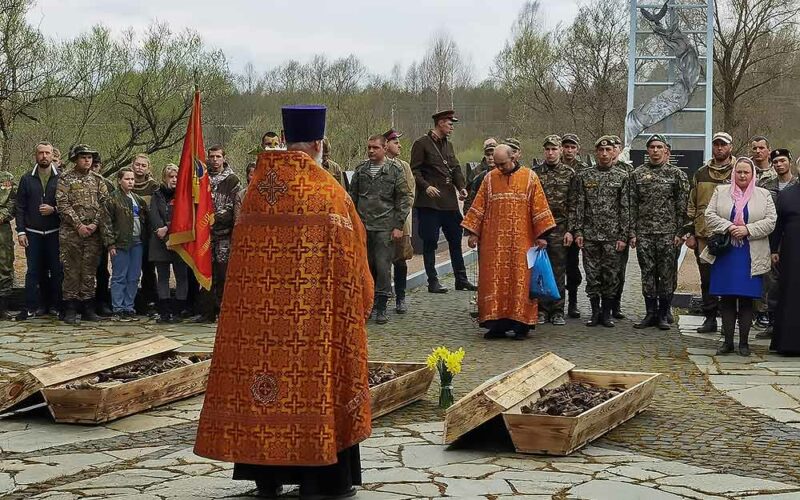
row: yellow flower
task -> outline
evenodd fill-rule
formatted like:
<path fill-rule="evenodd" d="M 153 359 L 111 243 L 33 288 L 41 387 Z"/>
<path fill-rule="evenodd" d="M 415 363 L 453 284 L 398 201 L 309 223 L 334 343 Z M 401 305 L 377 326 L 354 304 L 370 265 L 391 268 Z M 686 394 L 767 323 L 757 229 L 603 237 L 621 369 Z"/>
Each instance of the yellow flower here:
<path fill-rule="evenodd" d="M 444 361 L 447 371 L 454 375 L 460 373 L 462 366 L 462 362 L 465 355 L 463 348 L 459 348 L 457 351 L 450 353 L 445 357 Z"/>
<path fill-rule="evenodd" d="M 427 357 L 426 364 L 430 370 L 436 370 L 438 367 L 440 362 L 444 362 L 450 354 L 449 350 L 443 346 L 441 346 L 432 350 L 431 354 Z"/>

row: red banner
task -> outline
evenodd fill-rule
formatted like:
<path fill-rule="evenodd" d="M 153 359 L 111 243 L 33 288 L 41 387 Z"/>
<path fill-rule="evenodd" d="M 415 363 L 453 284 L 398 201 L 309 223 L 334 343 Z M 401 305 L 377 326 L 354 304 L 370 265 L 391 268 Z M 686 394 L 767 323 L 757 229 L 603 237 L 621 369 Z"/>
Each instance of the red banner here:
<path fill-rule="evenodd" d="M 207 169 L 204 143 L 202 134 L 200 92 L 196 90 L 190 115 L 180 161 L 172 219 L 169 229 L 168 247 L 177 252 L 193 271 L 198 281 L 203 288 L 210 291 L 212 279 L 211 229 L 214 219 L 214 213 Z"/>

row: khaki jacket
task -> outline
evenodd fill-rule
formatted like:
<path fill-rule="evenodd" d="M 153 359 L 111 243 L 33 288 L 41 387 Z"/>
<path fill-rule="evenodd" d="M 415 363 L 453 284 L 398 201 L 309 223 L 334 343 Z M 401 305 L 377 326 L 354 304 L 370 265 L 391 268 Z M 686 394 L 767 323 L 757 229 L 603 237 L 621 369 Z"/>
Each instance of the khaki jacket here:
<path fill-rule="evenodd" d="M 771 262 L 769 236 L 775 228 L 777 217 L 776 209 L 770 193 L 765 189 L 756 187 L 747 205 L 748 213 L 748 222 L 746 226 L 750 234 L 748 237 L 751 261 L 751 277 L 767 273 L 771 270 Z M 710 234 L 724 233 L 731 224 L 730 215 L 734 206 L 731 194 L 731 184 L 718 186 L 715 190 L 705 211 L 705 222 Z M 714 264 L 715 256 L 711 255 L 706 247 L 699 257 L 709 263 Z"/>
<path fill-rule="evenodd" d="M 410 205 L 413 208 L 415 193 L 415 180 L 409 163 L 399 158 L 395 158 L 394 161 L 398 162 L 402 166 L 406 181 L 408 185 L 411 198 Z M 403 228 L 403 232 L 405 236 L 411 236 L 412 232 L 412 211 L 410 211 Z"/>

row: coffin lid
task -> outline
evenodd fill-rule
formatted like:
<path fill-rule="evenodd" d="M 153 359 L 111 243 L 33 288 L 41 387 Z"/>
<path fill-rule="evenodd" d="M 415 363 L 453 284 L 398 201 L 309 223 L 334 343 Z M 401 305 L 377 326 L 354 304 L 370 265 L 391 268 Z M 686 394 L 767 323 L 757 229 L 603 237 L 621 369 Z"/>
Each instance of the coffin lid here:
<path fill-rule="evenodd" d="M 174 350 L 182 346 L 182 344 L 162 336 L 157 336 L 148 339 L 103 350 L 92 354 L 33 368 L 16 376 L 5 382 L 0 383 L 0 414 L 32 396 L 44 388 L 65 383 L 75 379 L 155 355 Z"/>
<path fill-rule="evenodd" d="M 444 432 L 444 441 L 447 445 L 514 406 L 576 367 L 574 364 L 549 352 L 524 364 L 490 379 L 453 404 L 446 412 Z"/>

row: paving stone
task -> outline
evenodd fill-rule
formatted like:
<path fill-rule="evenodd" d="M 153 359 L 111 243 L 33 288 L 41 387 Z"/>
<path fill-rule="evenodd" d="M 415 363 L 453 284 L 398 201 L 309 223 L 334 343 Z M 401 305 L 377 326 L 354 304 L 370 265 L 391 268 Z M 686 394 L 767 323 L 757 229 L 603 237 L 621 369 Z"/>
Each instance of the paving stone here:
<path fill-rule="evenodd" d="M 746 500 L 796 500 L 800 499 L 800 491 L 795 491 L 797 492 L 781 493 L 775 494 L 775 493 L 760 495 L 748 496 Z"/>
<path fill-rule="evenodd" d="M 212 472 L 217 468 L 210 464 L 188 464 L 186 465 L 169 466 L 168 470 L 175 472 L 181 473 L 182 475 L 199 476 L 205 475 Z M 227 476 L 231 475 L 225 471 L 223 471 Z"/>
<path fill-rule="evenodd" d="M 515 480 L 570 484 L 576 484 L 591 479 L 591 475 L 561 472 L 539 471 L 501 471 L 489 476 L 493 479 Z"/>
<path fill-rule="evenodd" d="M 622 456 L 629 455 L 629 452 L 596 446 L 588 446 L 580 450 L 580 454 L 590 456 Z"/>
<path fill-rule="evenodd" d="M 99 465 L 108 465 L 119 460 L 102 453 L 55 455 L 44 457 L 33 457 L 25 459 L 31 462 L 38 462 L 38 465 L 29 465 L 15 475 L 13 480 L 19 485 L 27 485 L 49 481 L 55 478 L 72 475 Z"/>
<path fill-rule="evenodd" d="M 515 480 L 511 480 L 510 483 L 515 491 L 522 494 L 539 495 L 556 495 L 560 492 L 568 490 L 573 485 L 568 483 L 554 483 L 537 481 Z"/>
<path fill-rule="evenodd" d="M 656 480 L 658 484 L 678 486 L 686 487 L 697 491 L 714 494 L 717 493 L 728 493 L 765 492 L 772 491 L 779 492 L 792 489 L 795 487 L 773 481 L 754 478 L 747 478 L 730 474 L 704 474 L 700 475 L 690 475 L 664 478 Z"/>
<path fill-rule="evenodd" d="M 646 481 L 660 478 L 666 475 L 662 473 L 633 466 L 619 466 L 607 469 L 606 472 L 633 479 L 639 481 Z"/>
<path fill-rule="evenodd" d="M 493 473 L 502 470 L 502 467 L 496 465 L 486 464 L 452 464 L 428 469 L 436 475 L 455 478 L 459 477 L 468 478 L 479 478 Z"/>
<path fill-rule="evenodd" d="M 398 494 L 381 491 L 358 490 L 356 498 L 360 500 L 364 499 L 369 500 L 401 500 L 409 498 L 414 498 L 404 494 Z"/>
<path fill-rule="evenodd" d="M 104 452 L 122 460 L 128 460 L 143 457 L 170 447 L 167 446 L 157 446 L 155 447 L 147 447 L 128 449 L 112 450 Z"/>
<path fill-rule="evenodd" d="M 440 478 L 436 481 L 447 485 L 446 495 L 452 497 L 460 497 L 485 495 L 508 494 L 513 493 L 507 482 L 499 479 L 484 479 L 480 480 L 468 479 Z"/>
<path fill-rule="evenodd" d="M 555 469 L 562 472 L 569 472 L 581 474 L 593 474 L 610 468 L 613 465 L 609 464 L 583 463 L 554 463 L 550 465 Z"/>
<path fill-rule="evenodd" d="M 11 475 L 5 472 L 0 472 L 0 493 L 7 493 L 12 491 L 15 487 L 15 483 Z"/>
<path fill-rule="evenodd" d="M 652 489 L 644 486 L 622 482 L 607 480 L 593 480 L 570 489 L 568 493 L 569 498 L 599 500 L 680 500 L 684 497 L 670 493 Z"/>
<path fill-rule="evenodd" d="M 711 472 L 713 470 L 698 467 L 678 462 L 668 461 L 657 461 L 646 463 L 638 464 L 637 467 L 649 470 L 657 471 L 669 476 L 693 474 L 701 474 Z"/>
<path fill-rule="evenodd" d="M 407 437 L 381 437 L 368 439 L 360 445 L 366 448 L 372 447 L 375 448 L 380 448 L 386 446 L 391 446 L 415 444 L 427 444 L 426 441 L 419 438 L 409 436 Z"/>
<path fill-rule="evenodd" d="M 478 458 L 483 458 L 483 454 L 475 451 L 457 450 L 448 450 L 445 446 L 429 445 L 412 445 L 404 447 L 401 454 L 402 458 L 402 462 L 406 467 L 415 468 L 427 468 L 456 463 L 463 462 Z"/>
<path fill-rule="evenodd" d="M 798 402 L 785 394 L 768 385 L 763 385 L 737 391 L 728 392 L 728 395 L 734 398 L 746 406 L 761 408 L 770 408 L 774 409 L 783 408 L 793 408 L 798 407 Z"/>
<path fill-rule="evenodd" d="M 26 429 L 0 434 L 0 450 L 7 452 L 31 452 L 52 447 L 120 436 L 123 434 L 110 429 L 49 423 L 45 425 L 31 423 Z"/>
<path fill-rule="evenodd" d="M 789 409 L 778 409 L 760 408 L 756 408 L 758 412 L 768 416 L 780 422 L 784 422 L 786 423 L 793 422 L 795 423 L 800 422 L 800 413 Z"/>
<path fill-rule="evenodd" d="M 90 490 L 94 488 L 125 487 L 146 486 L 159 483 L 167 479 L 175 478 L 178 474 L 166 471 L 149 469 L 128 469 L 126 470 L 104 474 L 97 477 L 74 482 L 59 486 L 55 489 L 62 490 Z"/>
<path fill-rule="evenodd" d="M 235 481 L 229 478 L 201 477 L 182 478 L 164 482 L 147 488 L 145 492 L 162 497 L 171 498 L 191 498 L 216 499 L 236 495 L 242 495 L 255 489 L 254 483 L 249 481 Z"/>
<path fill-rule="evenodd" d="M 133 432 L 141 432 L 154 429 L 184 423 L 186 421 L 168 417 L 153 416 L 148 414 L 137 414 L 106 424 L 105 427 L 115 430 L 128 433 Z"/>
<path fill-rule="evenodd" d="M 363 480 L 366 484 L 383 483 L 402 483 L 425 482 L 430 482 L 429 474 L 423 471 L 402 467 L 397 468 L 363 470 Z"/>
<path fill-rule="evenodd" d="M 524 470 L 535 470 L 545 468 L 548 464 L 545 462 L 529 459 L 501 457 L 492 461 L 493 464 L 503 467 Z"/>
<path fill-rule="evenodd" d="M 404 425 L 402 427 L 409 430 L 416 432 L 425 433 L 437 433 L 441 435 L 442 431 L 443 433 L 444 422 L 440 421 L 439 422 L 421 423 L 410 424 Z"/>
<path fill-rule="evenodd" d="M 389 493 L 403 494 L 405 495 L 427 497 L 437 497 L 440 495 L 440 491 L 439 487 L 431 483 L 399 483 L 397 484 L 388 484 L 378 488 L 378 491 Z M 361 493 L 359 493 L 358 498 L 361 498 Z"/>
<path fill-rule="evenodd" d="M 734 384 L 757 385 L 773 385 L 778 384 L 795 385 L 799 383 L 797 377 L 790 376 L 766 375 L 740 376 L 741 375 L 709 375 L 709 379 L 714 385 L 721 384 Z"/>
<path fill-rule="evenodd" d="M 698 492 L 687 488 L 674 486 L 661 486 L 660 489 L 668 492 L 677 494 L 683 496 L 687 498 L 698 500 L 725 500 L 730 497 L 725 497 L 714 495 L 710 495 Z"/>

